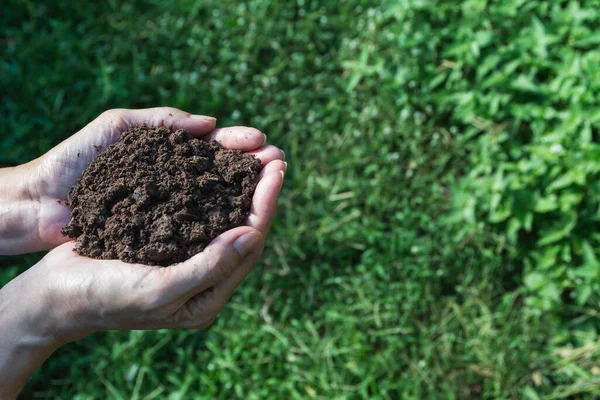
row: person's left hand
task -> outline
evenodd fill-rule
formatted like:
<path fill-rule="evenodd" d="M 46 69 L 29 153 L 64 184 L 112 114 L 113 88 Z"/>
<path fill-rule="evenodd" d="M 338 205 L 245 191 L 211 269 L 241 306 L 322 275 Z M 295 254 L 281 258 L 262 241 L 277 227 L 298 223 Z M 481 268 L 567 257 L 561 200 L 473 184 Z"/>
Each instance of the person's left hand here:
<path fill-rule="evenodd" d="M 37 209 L 26 216 L 27 230 L 32 237 L 27 238 L 26 243 L 20 243 L 11 249 L 13 253 L 26 252 L 51 249 L 70 240 L 59 232 L 70 220 L 70 209 L 66 203 L 68 191 L 80 176 L 90 161 L 110 145 L 117 141 L 123 131 L 134 125 L 167 126 L 176 129 L 184 129 L 194 136 L 208 140 L 215 139 L 225 148 L 239 150 L 253 154 L 260 158 L 263 166 L 274 160 L 284 160 L 284 153 L 275 146 L 265 145 L 266 136 L 257 129 L 239 126 L 215 129 L 216 118 L 199 115 L 195 115 L 170 107 L 159 107 L 139 110 L 115 109 L 106 111 L 74 135 L 58 145 L 40 158 L 28 164 L 30 184 L 27 191 L 30 199 Z"/>

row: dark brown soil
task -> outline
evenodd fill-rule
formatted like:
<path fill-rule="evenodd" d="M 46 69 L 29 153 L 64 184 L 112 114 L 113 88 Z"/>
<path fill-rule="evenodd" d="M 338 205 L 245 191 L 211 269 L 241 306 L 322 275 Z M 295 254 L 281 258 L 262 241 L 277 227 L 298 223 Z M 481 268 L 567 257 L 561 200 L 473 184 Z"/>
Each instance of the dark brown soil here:
<path fill-rule="evenodd" d="M 194 138 L 182 129 L 174 132 L 165 127 L 134 127 L 123 133 L 120 139 L 92 161 L 69 192 L 68 201 L 72 209 L 72 220 L 62 231 L 63 235 L 78 239 L 75 249 L 79 254 L 101 259 L 119 259 L 123 261 L 165 266 L 185 260 L 203 250 L 210 241 L 225 231 L 246 223 L 261 164 L 256 157 L 237 151 L 223 149 L 216 141 L 207 142 Z"/>

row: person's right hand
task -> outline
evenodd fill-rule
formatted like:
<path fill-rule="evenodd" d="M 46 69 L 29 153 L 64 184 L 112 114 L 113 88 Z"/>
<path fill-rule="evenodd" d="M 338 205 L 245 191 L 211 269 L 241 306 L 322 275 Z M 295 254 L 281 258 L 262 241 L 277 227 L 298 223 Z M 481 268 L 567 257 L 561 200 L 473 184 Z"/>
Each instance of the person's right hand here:
<path fill-rule="evenodd" d="M 245 226 L 233 229 L 219 236 L 202 252 L 184 262 L 167 267 L 160 267 L 125 263 L 118 260 L 97 260 L 77 255 L 73 250 L 72 242 L 60 246 L 49 253 L 32 271 L 37 276 L 26 286 L 45 294 L 44 299 L 54 306 L 51 312 L 56 328 L 55 336 L 62 343 L 73 341 L 98 330 L 185 328 L 199 329 L 208 327 L 229 299 L 239 284 L 259 260 L 264 246 L 264 238 L 261 231 Z"/>
<path fill-rule="evenodd" d="M 126 263 L 116 260 L 97 260 L 77 255 L 73 250 L 74 242 L 68 242 L 51 251 L 37 264 L 0 289 L 0 324 L 3 328 L 3 339 L 0 348 L 0 398 L 14 396 L 37 367 L 61 345 L 100 330 L 125 329 L 204 328 L 211 324 L 241 282 L 259 260 L 275 209 L 286 166 L 282 160 L 273 160 L 263 168 L 253 199 L 247 225 L 227 231 L 214 240 L 204 251 L 184 262 L 165 267 Z"/>
<path fill-rule="evenodd" d="M 260 258 L 283 181 L 285 165 L 281 160 L 274 160 L 264 167 L 254 194 L 248 224 L 228 231 L 218 237 L 202 252 L 184 262 L 167 267 L 151 266 L 127 263 L 117 260 L 98 260 L 78 255 L 73 251 L 74 241 L 66 243 L 48 253 L 39 263 L 17 278 L 22 293 L 35 293 L 51 306 L 48 316 L 54 318 L 56 329 L 54 335 L 62 342 L 72 341 L 98 330 L 117 329 L 203 328 L 210 324 L 244 278 Z M 20 301 L 26 301 L 29 296 L 20 296 Z"/>

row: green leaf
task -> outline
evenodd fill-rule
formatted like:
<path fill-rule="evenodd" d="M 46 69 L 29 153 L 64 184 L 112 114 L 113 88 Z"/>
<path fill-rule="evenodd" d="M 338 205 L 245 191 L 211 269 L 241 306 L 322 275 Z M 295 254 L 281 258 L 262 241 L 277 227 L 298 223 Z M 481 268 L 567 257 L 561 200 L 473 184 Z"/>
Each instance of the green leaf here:
<path fill-rule="evenodd" d="M 524 399 L 531 400 L 540 400 L 540 398 L 536 391 L 531 386 L 527 386 L 523 389 L 523 393 Z"/>
<path fill-rule="evenodd" d="M 583 259 L 585 264 L 590 264 L 597 265 L 599 264 L 596 256 L 594 251 L 592 247 L 589 243 L 588 241 L 584 241 L 582 245 L 583 255 Z"/>
<path fill-rule="evenodd" d="M 559 199 L 561 211 L 565 212 L 574 209 L 577 205 L 581 203 L 584 197 L 583 193 L 562 193 Z"/>
<path fill-rule="evenodd" d="M 570 171 L 569 171 L 552 182 L 546 189 L 549 192 L 555 191 L 566 187 L 570 185 L 574 182 L 574 174 Z"/>
<path fill-rule="evenodd" d="M 513 81 L 512 86 L 515 89 L 523 91 L 536 93 L 540 92 L 540 87 L 533 82 L 530 78 L 524 75 L 519 75 L 515 81 Z"/>
<path fill-rule="evenodd" d="M 558 199 L 556 195 L 553 194 L 546 197 L 538 198 L 534 206 L 534 211 L 540 213 L 544 213 L 552 211 L 558 209 Z"/>
<path fill-rule="evenodd" d="M 539 290 L 546 285 L 546 279 L 543 274 L 536 272 L 534 272 L 529 274 L 525 276 L 524 282 L 527 288 L 532 291 L 536 291 Z"/>
<path fill-rule="evenodd" d="M 496 209 L 490 210 L 489 222 L 494 223 L 499 223 L 507 219 L 512 213 L 511 206 L 511 202 L 505 198 Z"/>
<path fill-rule="evenodd" d="M 597 279 L 599 275 L 600 270 L 600 266 L 596 264 L 586 264 L 576 269 L 572 272 L 578 277 L 583 278 L 589 281 Z"/>
<path fill-rule="evenodd" d="M 569 215 L 562 221 L 556 225 L 556 227 L 550 230 L 544 231 L 541 238 L 537 244 L 539 246 L 544 246 L 549 244 L 554 243 L 568 236 L 575 226 L 577 221 L 577 214 L 573 212 Z"/>
<path fill-rule="evenodd" d="M 443 83 L 447 76 L 448 75 L 444 73 L 440 73 L 434 77 L 428 85 L 430 90 L 432 90 L 436 88 Z"/>
<path fill-rule="evenodd" d="M 594 33 L 589 33 L 585 35 L 585 36 L 581 38 L 576 40 L 575 43 L 578 46 L 584 47 L 585 46 L 599 45 L 600 43 L 600 32 L 596 32 Z"/>
<path fill-rule="evenodd" d="M 576 300 L 578 305 L 583 305 L 588 301 L 591 296 L 593 292 L 592 286 L 588 285 L 579 285 L 578 287 L 577 285 L 576 296 Z"/>

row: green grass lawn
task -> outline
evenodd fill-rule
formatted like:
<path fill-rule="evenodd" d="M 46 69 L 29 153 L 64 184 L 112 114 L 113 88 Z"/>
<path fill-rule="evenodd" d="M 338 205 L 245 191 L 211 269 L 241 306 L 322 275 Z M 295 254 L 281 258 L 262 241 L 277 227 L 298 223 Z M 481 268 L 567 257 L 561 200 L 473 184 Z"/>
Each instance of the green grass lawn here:
<path fill-rule="evenodd" d="M 600 391 L 600 106 L 600 1 L 450 0 L 245 2 L 199 1 L 77 2 L 49 5 L 23 0 L 4 5 L 1 15 L 0 166 L 16 165 L 43 153 L 107 109 L 167 105 L 218 117 L 220 127 L 233 124 L 256 126 L 268 135 L 269 141 L 285 150 L 290 167 L 263 263 L 249 277 L 211 328 L 205 331 L 102 332 L 62 348 L 38 371 L 24 391 L 24 398 L 70 399 L 319 398 L 399 399 L 404 398 L 515 398 L 536 399 L 591 398 Z M 38 260 L 40 255 L 0 258 L 2 284 Z"/>

